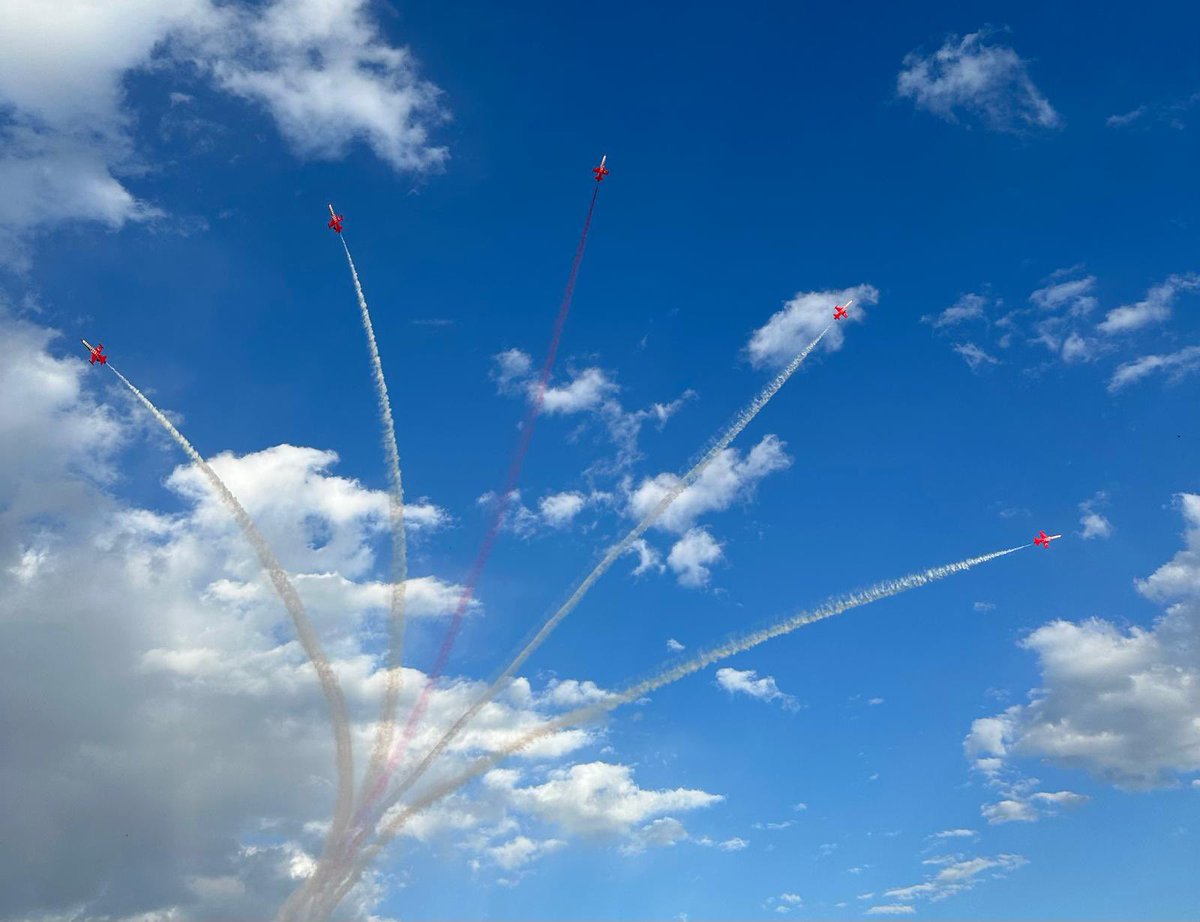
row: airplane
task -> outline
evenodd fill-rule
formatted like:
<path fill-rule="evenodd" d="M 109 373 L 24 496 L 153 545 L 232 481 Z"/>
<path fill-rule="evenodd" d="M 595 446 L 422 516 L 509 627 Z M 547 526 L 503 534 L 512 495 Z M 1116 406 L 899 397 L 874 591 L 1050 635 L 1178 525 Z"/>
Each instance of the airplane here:
<path fill-rule="evenodd" d="M 107 362 L 107 357 L 102 352 L 103 348 L 103 344 L 99 344 L 94 348 L 85 340 L 81 340 L 82 344 L 90 351 L 90 364 L 94 365 L 98 362 L 105 365 Z"/>
<path fill-rule="evenodd" d="M 601 182 L 604 176 L 610 172 L 605 168 L 606 155 L 603 155 L 600 165 L 592 170 L 596 175 L 596 181 Z"/>
<path fill-rule="evenodd" d="M 846 308 L 854 301 L 852 300 L 847 301 L 845 305 L 835 305 L 834 319 L 837 320 L 847 317 Z"/>
<path fill-rule="evenodd" d="M 1044 548 L 1048 548 L 1051 541 L 1062 537 L 1062 535 L 1047 536 L 1044 531 L 1039 531 L 1038 535 L 1034 540 L 1034 544 Z"/>
<path fill-rule="evenodd" d="M 331 219 L 327 226 L 340 234 L 342 231 L 342 224 L 344 220 L 344 217 L 335 213 L 332 204 L 328 205 L 331 216 Z"/>

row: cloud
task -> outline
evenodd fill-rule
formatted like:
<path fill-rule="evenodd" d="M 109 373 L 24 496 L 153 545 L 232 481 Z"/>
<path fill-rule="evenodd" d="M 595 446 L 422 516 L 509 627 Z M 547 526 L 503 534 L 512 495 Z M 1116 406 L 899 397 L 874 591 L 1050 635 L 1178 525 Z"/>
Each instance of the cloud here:
<path fill-rule="evenodd" d="M 1169 379 L 1173 384 L 1200 369 L 1200 346 L 1191 346 L 1167 355 L 1147 355 L 1121 365 L 1116 369 L 1108 385 L 1109 392 L 1115 392 L 1129 385 L 1158 372 L 1169 373 Z"/>
<path fill-rule="evenodd" d="M 685 648 L 685 646 L 674 638 L 669 638 L 666 643 L 667 650 L 673 653 L 682 652 Z"/>
<path fill-rule="evenodd" d="M 723 851 L 729 852 L 745 850 L 748 846 L 749 842 L 739 837 L 734 837 L 727 840 L 720 842 L 717 847 Z"/>
<path fill-rule="evenodd" d="M 875 916 L 884 915 L 892 916 L 899 915 L 910 915 L 915 914 L 916 910 L 912 905 L 898 904 L 886 904 L 873 906 L 866 910 L 866 914 Z"/>
<path fill-rule="evenodd" d="M 930 324 L 936 329 L 957 325 L 971 320 L 984 319 L 987 297 L 972 293 L 965 294 L 953 305 L 935 316 L 931 315 L 922 316 L 921 321 Z"/>
<path fill-rule="evenodd" d="M 575 374 L 569 384 L 559 387 L 547 387 L 544 393 L 543 410 L 546 414 L 573 414 L 596 409 L 609 397 L 619 390 L 615 382 L 611 381 L 601 369 L 592 367 Z"/>
<path fill-rule="evenodd" d="M 755 670 L 741 670 L 725 667 L 716 671 L 717 684 L 732 695 L 744 694 L 762 701 L 780 701 L 786 709 L 793 710 L 799 708 L 795 698 L 782 692 L 777 686 L 775 677 L 767 676 L 759 679 Z"/>
<path fill-rule="evenodd" d="M 850 308 L 847 318 L 832 324 L 820 347 L 830 352 L 840 350 L 844 341 L 844 323 L 865 321 L 865 307 L 878 303 L 879 293 L 872 285 L 861 284 L 852 288 L 798 293 L 762 327 L 754 331 L 746 347 L 751 363 L 756 367 L 768 366 L 777 367 L 786 365 L 823 330 L 832 323 L 833 306 L 853 299 L 856 303 Z"/>
<path fill-rule="evenodd" d="M 963 828 L 956 828 L 943 831 L 933 834 L 933 838 L 943 839 L 950 838 L 964 838 L 975 837 L 979 834 L 974 830 Z"/>
<path fill-rule="evenodd" d="M 1107 502 L 1107 495 L 1102 491 L 1096 494 L 1092 499 L 1082 502 L 1079 507 L 1082 514 L 1080 521 L 1082 527 L 1081 538 L 1086 539 L 1101 538 L 1106 539 L 1112 535 L 1114 529 L 1110 521 L 1103 515 L 1095 510 Z"/>
<path fill-rule="evenodd" d="M 706 585 L 710 576 L 710 567 L 723 558 L 722 546 L 704 528 L 696 527 L 691 529 L 673 545 L 667 559 L 667 564 L 677 576 L 678 584 L 691 588 L 700 588 Z"/>
<path fill-rule="evenodd" d="M 884 896 L 899 901 L 900 905 L 921 901 L 938 902 L 975 887 L 981 880 L 983 872 L 989 872 L 988 877 L 995 879 L 1028 863 L 1024 857 L 1011 854 L 1002 854 L 995 857 L 963 858 L 959 856 L 948 856 L 926 860 L 926 864 L 942 865 L 939 871 L 919 884 L 886 890 Z"/>
<path fill-rule="evenodd" d="M 967 363 L 971 370 L 975 371 L 985 364 L 999 365 L 1000 361 L 986 352 L 974 343 L 960 343 L 953 346 L 953 350 L 961 356 Z"/>
<path fill-rule="evenodd" d="M 987 29 L 961 37 L 952 34 L 939 50 L 927 56 L 914 52 L 907 55 L 897 79 L 898 96 L 912 100 L 916 106 L 956 124 L 964 117 L 997 131 L 1019 132 L 1029 128 L 1055 128 L 1061 126 L 1061 119 L 1030 78 L 1027 63 L 1011 48 L 997 44 L 984 44 L 995 33 Z"/>
<path fill-rule="evenodd" d="M 1096 280 L 1095 275 L 1052 284 L 1031 292 L 1030 301 L 1045 311 L 1058 311 L 1065 307 L 1069 307 L 1069 313 L 1074 316 L 1084 316 L 1096 307 L 1096 298 L 1090 293 L 1094 291 Z"/>
<path fill-rule="evenodd" d="M 1065 767 L 1085 770 L 1100 779 L 1124 788 L 1152 788 L 1172 785 L 1200 771 L 1200 665 L 1195 656 L 1193 639 L 1200 630 L 1200 495 L 1182 494 L 1179 501 L 1186 528 L 1185 548 L 1135 587 L 1144 597 L 1168 606 L 1150 627 L 1122 627 L 1097 617 L 1080 622 L 1054 620 L 1034 630 L 1020 645 L 1037 656 L 1042 677 L 1027 704 L 1011 707 L 1001 714 L 975 721 L 965 744 L 967 755 L 996 777 L 1015 759 L 1045 759 Z M 1047 807 L 1073 802 L 1071 798 L 1042 798 L 1031 805 Z"/>
<path fill-rule="evenodd" d="M 1116 308 L 1108 312 L 1104 320 L 1096 328 L 1107 335 L 1126 334 L 1166 320 L 1170 315 L 1172 306 L 1179 293 L 1200 289 L 1200 275 L 1192 274 L 1180 275 L 1175 273 L 1162 283 L 1151 288 L 1144 299 L 1134 304 Z"/>
<path fill-rule="evenodd" d="M 149 0 L 110 0 L 104 4 L 64 0 L 54 4 L 22 3 L 8 12 L 0 44 L 0 104 L 9 116 L 1 132 L 0 181 L 6 191 L 6 211 L 0 218 L 0 249 L 11 267 L 28 268 L 28 232 L 68 222 L 93 222 L 113 230 L 163 214 L 125 187 L 128 180 L 149 172 L 153 149 L 131 140 L 138 113 L 130 109 L 125 85 L 135 73 L 166 74 L 187 67 L 189 77 L 205 79 L 216 88 L 264 107 L 283 136 L 301 156 L 329 159 L 342 156 L 350 145 L 361 140 L 395 169 L 421 171 L 440 167 L 448 154 L 429 142 L 429 127 L 443 120 L 436 87 L 419 78 L 410 52 L 387 44 L 368 15 L 366 0 L 283 0 L 243 7 L 200 0 L 164 4 Z M 172 105 L 188 94 L 174 93 Z"/>
<path fill-rule="evenodd" d="M 626 553 L 638 555 L 639 563 L 633 571 L 633 575 L 638 576 L 651 570 L 655 570 L 660 573 L 665 570 L 665 565 L 661 561 L 661 554 L 643 538 L 638 538 L 630 547 Z"/>
<path fill-rule="evenodd" d="M 543 497 L 539 504 L 539 511 L 543 520 L 553 528 L 562 528 L 567 527 L 584 507 L 587 500 L 583 494 L 573 491 L 567 491 Z"/>
<path fill-rule="evenodd" d="M 681 822 L 673 817 L 666 817 L 655 820 L 633 833 L 629 840 L 621 846 L 621 852 L 626 855 L 637 855 L 652 847 L 672 847 L 678 843 L 689 839 L 689 835 Z"/>
<path fill-rule="evenodd" d="M 1106 120 L 1106 125 L 1111 128 L 1124 128 L 1138 123 L 1144 128 L 1149 128 L 1148 122 L 1166 123 L 1176 130 L 1183 130 L 1186 126 L 1184 114 L 1200 101 L 1200 92 L 1195 92 L 1188 96 L 1165 104 L 1142 105 L 1124 114 L 1109 116 Z"/>
<path fill-rule="evenodd" d="M 680 534 L 693 529 L 697 520 L 708 513 L 728 509 L 739 500 L 745 502 L 751 498 L 758 483 L 768 475 L 788 468 L 792 462 L 785 449 L 786 445 L 777 436 L 767 434 L 743 457 L 738 449 L 728 448 L 719 453 L 695 482 L 688 486 L 660 518 L 657 527 Z M 674 473 L 662 473 L 653 478 L 645 478 L 629 495 L 627 515 L 640 521 L 681 481 Z"/>
<path fill-rule="evenodd" d="M 655 791 L 640 788 L 633 780 L 631 767 L 601 762 L 590 762 L 550 771 L 545 782 L 524 787 L 518 787 L 519 773 L 510 769 L 493 770 L 484 777 L 485 786 L 500 796 L 507 805 L 575 836 L 598 839 L 630 836 L 634 829 L 663 814 L 700 809 L 722 801 L 724 797 L 699 790 L 681 788 Z"/>
<path fill-rule="evenodd" d="M 515 871 L 543 856 L 564 847 L 566 843 L 557 839 L 536 841 L 520 834 L 502 845 L 489 848 L 487 853 L 494 863 L 506 871 Z"/>

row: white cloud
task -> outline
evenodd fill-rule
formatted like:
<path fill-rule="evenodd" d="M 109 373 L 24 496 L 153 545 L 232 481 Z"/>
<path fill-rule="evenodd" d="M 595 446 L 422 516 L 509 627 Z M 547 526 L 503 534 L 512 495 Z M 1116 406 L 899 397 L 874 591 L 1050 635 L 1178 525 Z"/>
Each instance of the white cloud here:
<path fill-rule="evenodd" d="M 515 871 L 543 856 L 564 847 L 566 843 L 557 839 L 536 841 L 520 834 L 502 845 L 489 848 L 488 855 L 497 865 L 506 871 Z"/>
<path fill-rule="evenodd" d="M 685 650 L 685 646 L 674 638 L 669 638 L 666 643 L 667 651 L 675 653 Z"/>
<path fill-rule="evenodd" d="M 877 916 L 882 915 L 910 915 L 915 914 L 916 910 L 912 905 L 898 904 L 885 904 L 870 907 L 866 912 L 869 915 Z"/>
<path fill-rule="evenodd" d="M 166 74 L 189 66 L 188 77 L 209 77 L 214 87 L 263 105 L 285 137 L 302 156 L 340 157 L 349 145 L 361 139 L 396 169 L 427 170 L 443 163 L 447 151 L 429 144 L 427 126 L 441 119 L 436 87 L 418 78 L 409 51 L 387 45 L 368 15 L 366 0 L 282 0 L 246 7 L 196 0 L 165 4 L 152 0 L 64 0 L 51 4 L 22 0 L 9 5 L 0 42 L 0 104 L 10 115 L 1 134 L 0 183 L 6 190 L 6 210 L 0 218 L 0 246 L 11 265 L 28 266 L 27 231 L 70 221 L 98 222 L 112 229 L 162 214 L 125 187 L 127 179 L 147 172 L 153 151 L 131 141 L 137 114 L 129 109 L 124 86 L 134 73 Z M 187 95 L 175 92 L 173 105 Z"/>
<path fill-rule="evenodd" d="M 952 326 L 971 320 L 983 319 L 985 315 L 986 297 L 973 293 L 969 293 L 959 298 L 957 302 L 937 315 L 926 315 L 921 318 L 922 322 L 929 323 L 936 329 Z"/>
<path fill-rule="evenodd" d="M 723 558 L 722 546 L 705 529 L 697 527 L 691 529 L 673 545 L 667 559 L 667 564 L 677 576 L 678 584 L 691 588 L 700 588 L 707 584 L 710 574 L 710 567 Z"/>
<path fill-rule="evenodd" d="M 1082 527 L 1081 538 L 1086 539 L 1101 538 L 1106 539 L 1112 535 L 1114 529 L 1110 521 L 1103 515 L 1096 511 L 1096 507 L 1104 505 L 1107 500 L 1106 494 L 1101 490 L 1092 498 L 1081 503 L 1079 507 L 1082 514 L 1080 521 Z"/>
<path fill-rule="evenodd" d="M 539 504 L 539 511 L 543 520 L 553 528 L 562 528 L 567 527 L 584 507 L 586 503 L 586 498 L 583 494 L 573 491 L 567 491 L 543 497 Z"/>
<path fill-rule="evenodd" d="M 975 830 L 963 828 L 956 828 L 943 831 L 933 834 L 933 838 L 945 839 L 948 838 L 965 838 L 978 836 L 978 834 Z"/>
<path fill-rule="evenodd" d="M 748 846 L 749 842 L 739 837 L 734 837 L 718 843 L 718 848 L 728 852 L 745 850 Z"/>
<path fill-rule="evenodd" d="M 1000 715 L 976 721 L 966 742 L 967 756 L 986 757 L 993 776 L 1016 758 L 1042 758 L 1069 767 L 1083 769 L 1120 787 L 1143 788 L 1169 785 L 1200 770 L 1200 669 L 1191 640 L 1200 628 L 1200 495 L 1182 494 L 1180 505 L 1186 527 L 1185 548 L 1136 587 L 1143 596 L 1168 606 L 1150 627 L 1123 628 L 1097 617 L 1080 622 L 1052 621 L 1037 629 L 1020 644 L 1037 655 L 1042 677 L 1028 704 L 1011 707 Z M 1043 808 L 1073 799 L 1040 798 Z"/>
<path fill-rule="evenodd" d="M 1192 346 L 1167 355 L 1148 355 L 1120 365 L 1114 373 L 1108 386 L 1109 392 L 1115 392 L 1152 374 L 1159 372 L 1168 372 L 1173 383 L 1192 373 L 1200 370 L 1200 346 Z"/>
<path fill-rule="evenodd" d="M 993 130 L 1015 132 L 1028 128 L 1055 128 L 1061 125 L 1060 117 L 1030 79 L 1026 62 L 1010 47 L 984 43 L 992 35 L 985 30 L 961 37 L 952 34 L 937 52 L 927 56 L 914 52 L 907 55 L 897 79 L 897 92 L 900 97 L 912 99 L 916 106 L 957 124 L 961 115 L 969 115 Z"/>
<path fill-rule="evenodd" d="M 665 571 L 665 566 L 661 561 L 661 554 L 643 538 L 639 538 L 631 545 L 627 553 L 635 554 L 639 557 L 639 562 L 632 575 L 638 576 L 651 570 L 661 572 Z"/>
<path fill-rule="evenodd" d="M 999 365 L 1000 361 L 986 352 L 974 343 L 960 343 L 953 346 L 953 350 L 961 356 L 973 371 L 977 370 L 982 366 L 986 364 Z"/>
<path fill-rule="evenodd" d="M 973 603 L 973 609 L 977 612 L 986 612 L 995 610 L 997 606 L 995 603 L 984 601 L 977 601 Z"/>
<path fill-rule="evenodd" d="M 798 705 L 795 698 L 782 692 L 778 687 L 774 677 L 768 676 L 758 679 L 756 670 L 740 670 L 724 667 L 717 671 L 716 677 L 718 685 L 732 695 L 743 694 L 768 702 L 778 700 L 788 709 L 796 709 Z"/>
<path fill-rule="evenodd" d="M 719 453 L 695 482 L 688 486 L 659 519 L 658 527 L 681 534 L 692 530 L 697 520 L 708 513 L 727 509 L 739 500 L 748 502 L 760 481 L 770 474 L 788 468 L 792 462 L 785 450 L 785 442 L 770 434 L 763 437 L 744 458 L 737 449 L 728 448 Z M 629 494 L 628 513 L 632 518 L 642 519 L 658 505 L 664 496 L 679 485 L 680 479 L 673 473 L 662 473 L 653 478 L 646 478 Z"/>
<path fill-rule="evenodd" d="M 576 836 L 595 838 L 629 837 L 633 829 L 662 814 L 699 809 L 722 801 L 724 797 L 697 790 L 680 788 L 656 791 L 642 789 L 633 781 L 631 767 L 601 762 L 590 762 L 551 771 L 544 783 L 522 787 L 516 786 L 519 776 L 514 770 L 493 770 L 484 777 L 485 785 L 502 796 L 508 805 Z"/>
<path fill-rule="evenodd" d="M 620 847 L 621 852 L 626 855 L 637 855 L 652 847 L 672 847 L 678 843 L 689 839 L 688 833 L 680 821 L 672 817 L 666 817 L 655 820 L 633 833 L 628 841 Z"/>
<path fill-rule="evenodd" d="M 877 706 L 883 704 L 885 701 L 885 699 L 878 697 L 874 697 L 867 701 L 868 706 Z"/>
<path fill-rule="evenodd" d="M 877 303 L 880 294 L 873 286 L 863 284 L 847 289 L 804 292 L 798 293 L 770 318 L 766 324 L 753 333 L 746 348 L 754 367 L 786 365 L 823 330 L 832 323 L 834 305 L 854 300 L 846 318 L 833 324 L 822 341 L 821 347 L 827 351 L 837 351 L 842 347 L 844 340 L 843 324 L 865 320 L 865 307 Z"/>
<path fill-rule="evenodd" d="M 1002 854 L 992 858 L 963 858 L 959 856 L 947 856 L 943 859 L 936 858 L 924 863 L 941 865 L 941 869 L 920 884 L 886 890 L 884 896 L 897 900 L 901 906 L 920 900 L 939 902 L 956 894 L 973 888 L 983 879 L 981 875 L 987 871 L 989 878 L 995 879 L 1028 863 L 1021 855 Z"/>
<path fill-rule="evenodd" d="M 520 382 L 529 376 L 532 370 L 532 360 L 528 354 L 516 348 L 511 348 L 492 357 L 496 367 L 492 372 L 492 376 L 501 392 L 509 392 L 513 385 Z"/>
<path fill-rule="evenodd" d="M 565 386 L 546 388 L 543 399 L 543 411 L 547 414 L 572 414 L 596 409 L 619 390 L 615 382 L 611 381 L 601 369 L 593 367 L 574 374 L 571 381 Z M 539 386 L 532 381 L 529 386 L 533 389 Z"/>
<path fill-rule="evenodd" d="M 1069 313 L 1076 316 L 1081 316 L 1090 312 L 1096 306 L 1096 298 L 1091 294 L 1094 290 L 1096 281 L 1095 275 L 1051 284 L 1031 292 L 1030 301 L 1045 311 L 1056 311 L 1069 306 Z"/>
<path fill-rule="evenodd" d="M 1178 294 L 1200 288 L 1200 276 L 1192 274 L 1170 276 L 1166 281 L 1150 289 L 1142 301 L 1109 311 L 1105 319 L 1097 327 L 1101 332 L 1111 335 L 1133 332 L 1155 323 L 1160 323 L 1169 318 L 1172 306 Z"/>

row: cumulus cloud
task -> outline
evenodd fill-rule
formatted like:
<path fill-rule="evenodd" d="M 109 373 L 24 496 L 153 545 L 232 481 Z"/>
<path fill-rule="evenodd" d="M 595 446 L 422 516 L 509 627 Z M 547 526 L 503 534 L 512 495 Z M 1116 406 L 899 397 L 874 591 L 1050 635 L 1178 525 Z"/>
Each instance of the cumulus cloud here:
<path fill-rule="evenodd" d="M 699 527 L 693 527 L 673 545 L 667 559 L 667 564 L 676 575 L 679 584 L 691 588 L 699 588 L 707 585 L 710 575 L 710 567 L 723 558 L 722 545 L 716 541 L 708 531 Z"/>
<path fill-rule="evenodd" d="M 1173 304 L 1179 294 L 1200 288 L 1200 275 L 1193 274 L 1172 275 L 1164 282 L 1151 288 L 1143 300 L 1131 305 L 1122 306 L 1108 312 L 1104 320 L 1096 327 L 1102 332 L 1109 335 L 1123 334 L 1139 330 L 1152 324 L 1161 323 L 1170 317 Z"/>
<path fill-rule="evenodd" d="M 127 189 L 126 182 L 149 170 L 147 148 L 131 141 L 137 113 L 130 109 L 124 87 L 132 74 L 165 74 L 184 66 L 219 91 L 231 93 L 264 108 L 288 143 L 303 157 L 340 157 L 349 145 L 361 140 L 395 169 L 426 170 L 441 165 L 447 150 L 429 143 L 429 127 L 442 119 L 436 87 L 418 77 L 411 53 L 386 42 L 368 14 L 366 0 L 281 0 L 244 7 L 201 0 L 164 4 L 150 0 L 114 0 L 101 4 L 75 0 L 52 3 L 21 2 L 8 11 L 0 45 L 0 103 L 8 114 L 1 140 L 0 175 L 8 206 L 0 219 L 0 251 L 17 269 L 28 266 L 27 231 L 72 221 L 96 222 L 113 229 L 161 215 L 161 211 Z M 188 95 L 175 92 L 173 104 Z"/>
<path fill-rule="evenodd" d="M 1107 501 L 1107 496 L 1102 490 L 1090 499 L 1080 503 L 1081 518 L 1080 523 L 1082 527 L 1081 535 L 1082 539 L 1092 539 L 1099 538 L 1106 539 L 1112 535 L 1114 529 L 1110 521 L 1098 511 Z"/>
<path fill-rule="evenodd" d="M 1030 301 L 1045 311 L 1059 311 L 1067 307 L 1070 314 L 1077 316 L 1087 315 L 1097 304 L 1093 293 L 1096 281 L 1095 275 L 1082 278 L 1054 283 L 1031 292 Z"/>
<path fill-rule="evenodd" d="M 997 777 L 1017 759 L 1042 758 L 1070 768 L 1083 769 L 1102 780 L 1127 788 L 1149 788 L 1176 784 L 1200 770 L 1200 663 L 1196 662 L 1194 639 L 1200 631 L 1200 495 L 1182 494 L 1180 505 L 1186 528 L 1184 550 L 1135 586 L 1144 597 L 1168 606 L 1152 625 L 1124 628 L 1097 617 L 1080 622 L 1053 620 L 1034 631 L 1020 645 L 1037 655 L 1042 677 L 1028 704 L 1011 707 L 999 715 L 975 721 L 964 746 L 979 768 Z M 1035 806 L 1070 805 L 1074 798 L 1058 795 L 1006 798 Z M 1009 805 L 1002 809 L 1003 818 L 1023 818 L 1023 811 Z"/>
<path fill-rule="evenodd" d="M 717 684 L 732 695 L 744 694 L 762 701 L 779 701 L 786 709 L 795 710 L 800 706 L 794 697 L 783 692 L 779 689 L 774 677 L 768 676 L 758 679 L 756 670 L 741 670 L 725 667 L 718 670 L 716 674 Z"/>
<path fill-rule="evenodd" d="M 950 838 L 965 838 L 974 837 L 979 834 L 974 830 L 963 828 L 956 828 L 943 831 L 933 834 L 933 838 L 943 839 Z"/>
<path fill-rule="evenodd" d="M 576 491 L 567 491 L 543 497 L 539 502 L 539 511 L 543 520 L 553 528 L 563 528 L 569 525 L 584 507 L 588 498 Z"/>
<path fill-rule="evenodd" d="M 861 284 L 852 288 L 798 293 L 770 318 L 767 323 L 753 333 L 746 347 L 750 360 L 755 367 L 785 365 L 831 323 L 834 304 L 844 304 L 852 298 L 854 302 L 845 319 L 833 324 L 822 341 L 821 348 L 831 352 L 839 350 L 844 342 L 844 323 L 865 321 L 865 307 L 878 303 L 879 293 L 872 285 Z"/>
<path fill-rule="evenodd" d="M 1058 114 L 1034 84 L 1029 74 L 1027 63 L 1010 47 L 989 42 L 993 33 L 982 30 L 960 38 L 952 34 L 937 51 L 929 56 L 914 52 L 907 55 L 897 79 L 898 96 L 912 100 L 916 106 L 954 123 L 962 119 L 979 122 L 994 131 L 1016 132 L 1031 128 L 1055 128 L 1062 124 Z"/>
<path fill-rule="evenodd" d="M 0 808 L 7 836 L 38 847 L 12 852 L 0 866 L 0 918 L 67 917 L 82 905 L 96 918 L 269 918 L 313 866 L 333 803 L 333 749 L 320 687 L 249 547 L 186 466 L 166 477 L 170 512 L 147 508 L 122 498 L 121 454 L 156 433 L 118 388 L 109 402 L 108 376 L 88 373 L 87 363 L 52 355 L 52 333 L 0 313 L 6 359 L 0 369 L 0 627 L 0 700 L 15 704 L 4 715 L 22 745 L 0 747 Z M 346 696 L 358 760 L 370 751 L 383 681 L 378 659 L 380 621 L 386 608 L 386 495 L 336 473 L 335 453 L 284 444 L 243 455 L 224 453 L 211 460 L 254 514 L 296 583 Z M 479 786 L 420 814 L 403 832 L 411 843 L 449 841 L 506 873 L 557 846 L 521 826 L 553 819 L 560 807 L 569 830 L 637 831 L 656 819 L 718 802 L 719 796 L 683 788 L 643 791 L 625 767 L 555 769 L 593 740 L 588 731 L 570 730 L 549 735 L 517 758 L 564 773 L 529 789 Z M 506 747 L 564 709 L 605 694 L 592 682 L 561 678 L 536 695 L 520 676 L 484 709 L 431 771 L 432 785 L 462 771 L 477 755 Z M 482 683 L 448 676 L 436 685 L 409 752 L 423 754 L 482 691 Z M 410 630 L 419 642 L 432 642 L 441 631 L 423 620 L 444 613 L 459 588 L 429 573 L 408 582 Z M 371 873 L 347 903 L 346 915 L 366 919 L 388 894 L 387 878 Z M 410 711 L 428 678 L 416 669 L 404 669 L 400 712 Z M 579 773 L 605 776 L 589 786 Z"/>
<path fill-rule="evenodd" d="M 744 457 L 738 449 L 728 448 L 719 453 L 695 482 L 685 489 L 658 521 L 657 527 L 677 533 L 683 533 L 692 530 L 700 516 L 730 508 L 735 502 L 749 500 L 759 482 L 770 474 L 786 469 L 793 462 L 786 452 L 786 444 L 770 433 L 763 437 Z M 674 473 L 663 473 L 651 478 L 646 478 L 629 494 L 628 513 L 632 518 L 641 519 L 657 506 L 664 496 L 679 484 L 679 478 Z"/>

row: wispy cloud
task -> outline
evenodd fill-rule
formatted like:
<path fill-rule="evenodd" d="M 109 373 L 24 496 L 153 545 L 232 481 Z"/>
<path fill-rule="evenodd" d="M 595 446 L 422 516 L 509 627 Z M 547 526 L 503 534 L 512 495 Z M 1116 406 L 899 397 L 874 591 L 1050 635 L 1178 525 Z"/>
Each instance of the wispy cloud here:
<path fill-rule="evenodd" d="M 930 56 L 914 52 L 906 56 L 897 79 L 898 96 L 912 100 L 916 106 L 952 122 L 969 119 L 996 131 L 1017 132 L 1031 128 L 1055 128 L 1061 125 L 1061 118 L 1029 77 L 1027 63 L 1012 48 L 990 41 L 996 32 L 986 28 L 961 38 L 952 34 L 940 48 Z"/>

